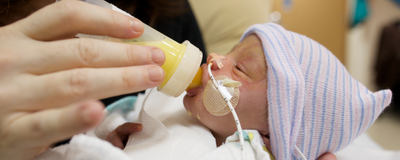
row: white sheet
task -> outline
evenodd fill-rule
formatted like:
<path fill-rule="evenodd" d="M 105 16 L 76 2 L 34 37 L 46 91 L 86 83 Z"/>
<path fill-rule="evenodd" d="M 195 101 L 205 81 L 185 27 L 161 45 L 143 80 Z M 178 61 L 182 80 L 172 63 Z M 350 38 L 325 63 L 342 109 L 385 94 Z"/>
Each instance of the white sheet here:
<path fill-rule="evenodd" d="M 138 112 L 145 97 L 144 95 L 139 96 L 134 111 L 128 114 L 112 114 L 105 119 L 102 124 L 95 129 L 91 131 L 86 135 L 80 135 L 74 136 L 69 145 L 67 145 L 50 150 L 36 157 L 35 160 L 47 160 L 54 159 L 73 160 L 88 159 L 105 160 L 110 159 L 109 155 L 117 156 L 122 153 L 119 157 L 126 155 L 131 159 L 136 159 L 157 160 L 161 159 L 166 160 L 179 160 L 196 159 L 208 152 L 216 148 L 215 140 L 210 131 L 187 113 L 183 106 L 183 96 L 176 98 L 168 97 L 157 91 L 153 91 L 149 97 L 143 111 L 139 114 Z M 117 148 L 105 141 L 101 139 L 110 132 L 128 120 L 133 120 L 143 124 L 143 131 L 130 135 L 126 148 L 121 152 L 115 151 Z M 95 133 L 100 137 L 99 139 Z M 122 117 L 124 115 L 127 117 Z"/>
<path fill-rule="evenodd" d="M 183 106 L 183 95 L 177 98 L 168 97 L 157 91 L 153 91 L 148 98 L 144 108 L 137 121 L 143 124 L 144 127 L 142 131 L 136 134 L 131 135 L 124 152 L 128 154 L 133 159 L 169 159 L 173 160 L 196 159 L 207 152 L 216 148 L 215 140 L 210 131 L 187 113 Z M 136 104 L 139 108 L 145 96 L 139 96 Z"/>
<path fill-rule="evenodd" d="M 196 159 L 200 157 L 203 159 L 210 159 L 212 154 L 223 152 L 229 153 L 229 147 L 224 148 L 220 148 L 216 150 L 215 141 L 208 129 L 203 126 L 195 119 L 188 115 L 182 104 L 183 95 L 177 98 L 173 98 L 167 97 L 158 92 L 153 91 L 148 100 L 146 107 L 146 115 L 139 118 L 139 109 L 145 97 L 144 95 L 137 97 L 135 112 L 129 113 L 126 118 L 117 115 L 109 116 L 103 123 L 103 128 L 102 132 L 103 136 L 113 130 L 118 126 L 126 121 L 125 118 L 138 121 L 144 124 L 144 128 L 143 133 L 133 134 L 130 138 L 126 149 L 122 152 L 107 142 L 95 137 L 93 131 L 89 132 L 88 135 L 79 135 L 74 137 L 70 144 L 52 149 L 36 157 L 35 160 L 45 160 L 62 159 L 67 160 L 92 159 L 101 160 L 114 159 L 120 157 L 116 159 L 123 159 L 127 157 L 130 159 L 169 159 L 173 160 L 182 159 Z M 395 160 L 400 159 L 400 151 L 389 151 L 385 150 L 376 143 L 365 133 L 364 133 L 343 150 L 335 154 L 339 160 L 352 160 L 356 159 L 371 160 Z M 127 155 L 126 157 L 118 154 L 123 154 Z"/>

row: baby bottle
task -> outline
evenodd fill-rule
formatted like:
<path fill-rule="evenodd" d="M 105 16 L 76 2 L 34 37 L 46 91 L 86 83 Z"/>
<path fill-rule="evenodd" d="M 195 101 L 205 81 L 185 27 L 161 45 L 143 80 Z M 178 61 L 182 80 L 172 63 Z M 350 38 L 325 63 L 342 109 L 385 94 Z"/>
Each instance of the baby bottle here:
<path fill-rule="evenodd" d="M 173 40 L 152 28 L 144 24 L 144 33 L 140 37 L 133 39 L 118 39 L 106 36 L 102 36 L 79 34 L 76 36 L 81 37 L 100 39 L 115 42 L 119 42 L 137 45 L 151 46 L 155 46 L 163 50 L 166 58 L 165 63 L 161 66 L 165 72 L 165 76 L 164 80 L 161 85 L 157 86 L 157 90 L 169 96 L 177 97 L 183 93 L 186 90 L 197 87 L 201 85 L 201 79 L 202 71 L 200 67 L 199 68 L 202 58 L 202 52 L 195 46 L 188 41 L 185 41 L 181 44 Z M 124 14 L 130 15 L 116 7 L 103 0 L 82 0 L 88 3 L 115 10 Z"/>
<path fill-rule="evenodd" d="M 199 68 L 202 58 L 202 52 L 195 46 L 188 41 L 185 41 L 181 44 L 180 44 L 150 27 L 145 24 L 143 35 L 137 38 L 133 39 L 121 40 L 125 43 L 138 45 L 151 46 L 155 46 L 163 50 L 166 58 L 165 62 L 162 66 L 165 72 L 165 76 L 164 80 L 161 85 L 157 86 L 158 91 L 170 96 L 177 97 L 182 94 L 186 90 L 192 88 L 197 87 L 201 85 L 201 79 L 202 71 L 200 67 Z"/>

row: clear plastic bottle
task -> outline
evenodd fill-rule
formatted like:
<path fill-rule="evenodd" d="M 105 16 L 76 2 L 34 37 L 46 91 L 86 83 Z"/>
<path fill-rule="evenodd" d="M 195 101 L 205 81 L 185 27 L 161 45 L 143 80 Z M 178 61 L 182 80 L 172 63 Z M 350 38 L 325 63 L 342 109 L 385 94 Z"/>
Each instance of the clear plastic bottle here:
<path fill-rule="evenodd" d="M 163 50 L 167 59 L 162 67 L 165 72 L 165 78 L 161 85 L 158 86 L 157 89 L 167 95 L 176 97 L 182 94 L 186 90 L 201 85 L 201 77 L 202 71 L 199 67 L 202 59 L 202 52 L 188 41 L 186 41 L 180 44 L 150 27 L 146 25 L 142 36 L 135 39 L 123 40 L 124 43 L 140 45 L 149 46 L 155 46 Z"/>
<path fill-rule="evenodd" d="M 173 40 L 154 29 L 145 24 L 144 33 L 140 37 L 133 39 L 118 39 L 106 36 L 102 36 L 79 34 L 76 36 L 81 37 L 100 39 L 109 41 L 126 43 L 131 44 L 149 46 L 155 46 L 163 50 L 167 59 L 162 67 L 165 72 L 165 76 L 164 80 L 161 85 L 157 86 L 157 90 L 169 96 L 177 97 L 182 94 L 185 90 L 197 87 L 201 85 L 201 79 L 202 71 L 200 67 L 199 68 L 202 58 L 202 52 L 195 46 L 188 41 L 186 41 L 181 44 Z M 86 0 L 86 2 L 100 6 L 106 8 L 112 9 L 128 15 L 130 15 L 114 6 L 103 0 Z"/>

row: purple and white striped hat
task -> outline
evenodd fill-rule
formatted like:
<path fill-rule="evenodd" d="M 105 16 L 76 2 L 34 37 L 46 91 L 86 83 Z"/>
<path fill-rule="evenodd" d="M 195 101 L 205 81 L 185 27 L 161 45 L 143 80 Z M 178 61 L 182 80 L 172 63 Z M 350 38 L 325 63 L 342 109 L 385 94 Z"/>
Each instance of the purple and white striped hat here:
<path fill-rule="evenodd" d="M 300 155 L 294 149 L 295 144 L 300 149 L 307 159 L 312 160 L 327 152 L 335 152 L 345 147 L 354 139 L 370 127 L 386 106 L 390 105 L 392 94 L 390 90 L 382 90 L 374 93 L 370 91 L 362 84 L 353 78 L 337 58 L 328 50 L 323 46 L 309 38 L 299 34 L 288 31 L 276 24 L 270 23 L 265 24 L 257 24 L 249 27 L 242 38 L 255 33 L 262 41 L 264 53 L 266 58 L 268 83 L 268 108 L 269 114 L 268 118 L 272 151 L 277 160 L 301 159 Z"/>

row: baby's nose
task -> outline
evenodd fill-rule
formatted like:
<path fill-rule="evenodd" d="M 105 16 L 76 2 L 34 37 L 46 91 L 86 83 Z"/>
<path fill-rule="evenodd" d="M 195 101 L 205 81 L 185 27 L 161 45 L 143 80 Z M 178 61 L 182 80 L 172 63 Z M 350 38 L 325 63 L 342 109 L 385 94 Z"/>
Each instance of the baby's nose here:
<path fill-rule="evenodd" d="M 219 70 L 218 65 L 216 61 L 211 61 L 213 62 L 209 62 L 208 64 L 212 63 L 211 70 L 214 71 Z"/>
<path fill-rule="evenodd" d="M 222 60 L 220 60 L 225 58 L 224 56 L 220 56 L 214 53 L 211 53 L 207 58 L 207 64 L 213 63 L 212 64 L 211 70 L 217 70 L 221 68 L 218 67 L 218 62 L 216 61 L 220 61 L 219 63 L 222 63 Z"/>

